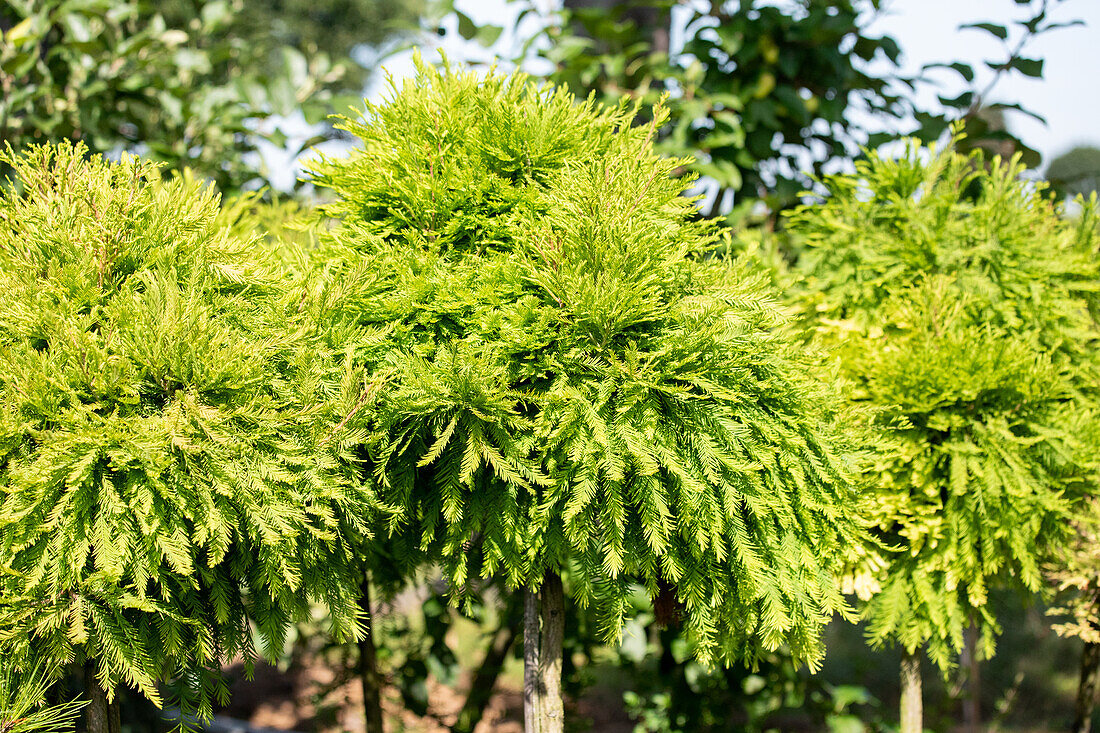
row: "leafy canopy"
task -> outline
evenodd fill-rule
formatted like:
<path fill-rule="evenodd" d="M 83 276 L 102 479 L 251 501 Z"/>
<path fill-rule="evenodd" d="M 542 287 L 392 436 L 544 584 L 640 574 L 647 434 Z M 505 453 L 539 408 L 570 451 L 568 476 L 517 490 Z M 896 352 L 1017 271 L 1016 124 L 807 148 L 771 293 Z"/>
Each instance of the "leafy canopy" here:
<path fill-rule="evenodd" d="M 616 101 L 624 95 L 651 103 L 668 94 L 669 122 L 662 128 L 660 146 L 667 154 L 694 158 L 686 165 L 702 175 L 714 194 L 707 215 L 733 214 L 732 223 L 740 223 L 761 199 L 773 210 L 793 206 L 808 183 L 807 172 L 818 175 L 835 167 L 834 161 L 858 155 L 857 144 L 874 146 L 891 141 L 902 128 L 927 141 L 941 137 L 952 120 L 962 120 L 976 145 L 1015 145 L 1036 161 L 1039 156 L 992 119 L 1008 112 L 1035 115 L 1019 105 L 1001 102 L 990 96 L 1000 79 L 1018 75 L 1041 79 L 1043 60 L 1030 57 L 1032 42 L 1043 35 L 1081 22 L 1066 16 L 1061 4 L 1043 0 L 984 3 L 981 9 L 998 7 L 996 22 L 967 23 L 959 27 L 967 37 L 982 33 L 1001 48 L 979 68 L 953 59 L 925 65 L 914 78 L 902 73 L 902 51 L 895 38 L 876 32 L 876 21 L 889 5 L 878 0 L 728 0 L 686 3 L 673 0 L 566 0 L 550 5 L 532 0 L 514 0 L 520 8 L 512 31 L 528 38 L 515 63 L 527 63 L 534 52 L 544 65 L 551 62 L 550 81 L 567 84 L 582 96 L 594 91 L 600 99 Z M 458 29 L 463 36 L 494 42 L 501 28 L 464 22 L 460 13 Z M 935 110 L 923 102 L 919 90 L 936 92 Z"/>
<path fill-rule="evenodd" d="M 871 470 L 881 536 L 891 546 L 880 588 L 867 605 L 872 640 L 898 642 L 911 651 L 928 642 L 931 657 L 944 668 L 961 645 L 963 628 L 976 616 L 990 650 L 995 622 L 985 601 L 991 585 L 1038 590 L 1043 556 L 1063 541 L 1073 507 L 1092 478 L 1096 329 L 1089 307 L 1097 283 L 1095 210 L 1076 223 L 1063 219 L 1044 191 L 1023 179 L 1018 157 L 1009 161 L 910 144 L 897 160 L 870 153 L 853 174 L 824 178 L 825 201 L 800 208 L 790 218 L 790 228 L 807 245 L 799 265 L 803 313 L 837 351 L 852 402 L 869 405 L 882 442 Z"/>
<path fill-rule="evenodd" d="M 812 358 L 793 346 L 771 295 L 748 266 L 706 256 L 718 237 L 682 194 L 692 180 L 674 177 L 685 161 L 656 157 L 652 140 L 666 113 L 658 107 L 652 125 L 632 126 L 637 108 L 577 103 L 566 88 L 537 85 L 522 75 L 477 74 L 445 67 L 441 72 L 418 60 L 418 75 L 342 126 L 364 143 L 346 159 L 323 158 L 313 166 L 315 181 L 339 194 L 328 211 L 343 222 L 330 241 L 322 316 L 343 333 L 358 329 L 351 358 L 387 383 L 360 413 L 361 450 L 382 499 L 398 511 L 396 526 L 419 535 L 419 546 L 439 558 L 459 591 L 479 575 L 503 574 L 511 586 L 537 586 L 546 572 L 567 572 L 574 597 L 597 608 L 603 638 L 617 639 L 636 583 L 653 597 L 673 593 L 690 639 L 703 659 L 749 657 L 787 642 L 799 658 L 817 659 L 819 628 L 843 604 L 835 579 L 842 551 L 860 538 L 843 437 L 835 431 L 828 389 L 803 377 Z"/>
<path fill-rule="evenodd" d="M 345 107 L 334 95 L 344 67 L 314 50 L 310 55 L 267 34 L 242 34 L 240 8 L 226 1 L 184 2 L 128 0 L 0 0 L 0 138 L 15 147 L 66 139 L 84 141 L 93 152 L 109 154 L 122 150 L 140 153 L 178 170 L 187 167 L 216 182 L 221 191 L 253 188 L 271 179 L 259 150 L 260 139 L 285 149 L 288 125 L 279 120 L 300 112 L 310 123 L 322 120 L 332 109 Z"/>
<path fill-rule="evenodd" d="M 269 654 L 279 651 L 290 620 L 308 612 L 310 601 L 326 604 L 338 635 L 356 630 L 356 583 L 341 541 L 341 524 L 357 525 L 367 497 L 335 470 L 312 406 L 317 400 L 308 351 L 281 323 L 274 303 L 282 288 L 278 266 L 257 240 L 234 237 L 219 219 L 218 199 L 211 189 L 180 177 L 161 185 L 156 167 L 127 156 L 115 164 L 68 143 L 0 155 L 16 174 L 10 186 L 0 190 L 0 462 L 0 648 L 6 658 L 55 666 L 89 660 L 106 690 L 125 683 L 159 704 L 158 682 L 177 681 L 184 709 L 209 716 L 212 700 L 227 696 L 219 668 L 229 658 L 254 656 L 253 639 Z"/>

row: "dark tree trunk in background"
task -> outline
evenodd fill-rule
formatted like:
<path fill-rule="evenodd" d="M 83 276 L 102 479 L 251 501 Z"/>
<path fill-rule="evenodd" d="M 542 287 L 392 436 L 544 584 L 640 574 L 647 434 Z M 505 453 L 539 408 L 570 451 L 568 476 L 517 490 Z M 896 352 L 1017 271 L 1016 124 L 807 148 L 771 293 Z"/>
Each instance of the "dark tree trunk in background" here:
<path fill-rule="evenodd" d="M 86 724 L 88 733 L 120 733 L 120 713 L 117 700 L 109 702 L 105 691 L 100 684 L 95 674 L 95 666 L 93 662 L 87 661 L 84 666 L 84 673 L 85 693 L 89 699 L 89 703 L 86 709 Z"/>
<path fill-rule="evenodd" d="M 1100 644 L 1094 643 L 1086 643 L 1082 657 L 1080 679 L 1075 710 L 1075 721 L 1073 725 L 1073 733 L 1091 733 L 1091 723 L 1100 685 Z"/>
<path fill-rule="evenodd" d="M 499 625 L 491 640 L 483 662 L 474 675 L 468 695 L 455 723 L 451 728 L 452 733 L 472 733 L 483 717 L 509 652 L 518 635 L 521 621 L 520 606 L 520 593 L 510 595 L 501 614 Z"/>
<path fill-rule="evenodd" d="M 563 733 L 564 715 L 561 681 L 564 634 L 564 599 L 561 578 L 557 573 L 547 572 L 538 591 L 526 589 L 524 601 L 524 713 L 525 733 Z"/>
<path fill-rule="evenodd" d="M 903 650 L 901 665 L 900 729 L 900 733 L 920 733 L 923 729 L 922 694 L 922 687 L 920 663 L 920 649 L 912 653 Z"/>
<path fill-rule="evenodd" d="M 369 617 L 364 637 L 358 641 L 359 657 L 359 673 L 363 690 L 366 733 L 384 733 L 383 716 L 380 697 L 382 681 L 377 665 L 376 649 L 373 634 L 374 619 L 371 610 L 370 577 L 365 570 L 360 590 L 359 607 Z"/>
<path fill-rule="evenodd" d="M 981 691 L 980 662 L 977 656 L 978 629 L 976 623 L 972 620 L 965 633 L 965 642 L 963 666 L 966 671 L 966 685 L 963 698 L 963 720 L 965 733 L 981 733 Z"/>

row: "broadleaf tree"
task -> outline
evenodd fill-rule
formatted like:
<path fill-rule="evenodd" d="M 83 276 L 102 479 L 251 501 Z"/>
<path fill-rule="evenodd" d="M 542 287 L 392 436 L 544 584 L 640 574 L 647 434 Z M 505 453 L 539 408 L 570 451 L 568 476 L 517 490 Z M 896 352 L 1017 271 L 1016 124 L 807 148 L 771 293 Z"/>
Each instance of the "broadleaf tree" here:
<path fill-rule="evenodd" d="M 1023 179 L 1019 160 L 986 159 L 981 150 L 965 156 L 952 148 L 928 149 L 912 140 L 897 159 L 870 152 L 852 173 L 823 178 L 824 200 L 798 208 L 789 218 L 790 233 L 804 246 L 797 271 L 801 310 L 823 341 L 835 348 L 851 402 L 867 406 L 880 442 L 870 474 L 875 518 L 885 549 L 866 581 L 878 585 L 865 607 L 872 642 L 898 644 L 904 651 L 903 731 L 920 731 L 919 656 L 923 648 L 941 669 L 947 670 L 962 647 L 969 626 L 980 632 L 984 654 L 991 653 L 997 624 L 986 598 L 992 588 L 1014 588 L 1027 593 L 1040 590 L 1042 564 L 1067 538 L 1072 515 L 1093 479 L 1097 330 L 1088 305 L 1097 286 L 1095 225 L 1063 219 L 1042 188 Z"/>
<path fill-rule="evenodd" d="M 989 21 L 964 24 L 958 30 L 990 37 L 1002 46 L 981 68 L 955 59 L 927 64 L 913 77 L 903 72 L 904 50 L 893 36 L 880 32 L 877 21 L 889 6 L 879 0 L 802 0 L 780 3 L 761 0 L 715 0 L 687 4 L 670 0 L 564 0 L 559 7 L 526 0 L 514 0 L 520 8 L 515 28 L 530 36 L 515 61 L 525 65 L 534 52 L 542 63 L 551 62 L 550 81 L 568 84 L 582 98 L 591 92 L 611 104 L 625 95 L 651 103 L 668 94 L 669 120 L 660 132 L 660 149 L 671 156 L 692 158 L 684 164 L 700 174 L 709 191 L 708 216 L 731 216 L 731 223 L 742 224 L 763 200 L 772 212 L 793 206 L 813 175 L 835 170 L 837 161 L 856 156 L 862 143 L 873 147 L 890 141 L 903 130 L 928 142 L 944 135 L 952 121 L 962 121 L 975 142 L 1014 145 L 1036 163 L 1039 157 L 1004 126 L 989 125 L 989 112 L 1037 115 L 995 93 L 1000 81 L 1013 76 L 1042 77 L 1043 59 L 1029 57 L 1036 38 L 1082 22 L 1073 19 L 1064 0 L 1009 0 L 982 5 Z M 934 105 L 923 101 L 925 91 L 936 92 Z"/>
<path fill-rule="evenodd" d="M 396 513 L 394 525 L 419 537 L 419 547 L 442 565 L 457 597 L 494 574 L 525 593 L 525 718 L 529 730 L 562 730 L 560 686 L 563 584 L 578 602 L 597 611 L 602 639 L 619 639 L 629 599 L 638 585 L 683 625 L 698 657 L 713 662 L 750 661 L 782 644 L 811 664 L 821 655 L 820 628 L 834 612 L 846 610 L 836 579 L 844 553 L 865 539 L 850 471 L 851 449 L 829 383 L 805 378 L 813 358 L 787 333 L 773 294 L 747 264 L 708 257 L 719 238 L 682 194 L 692 179 L 675 177 L 684 161 L 657 157 L 652 144 L 666 111 L 655 108 L 649 125 L 633 125 L 638 108 L 580 103 L 565 88 L 539 85 L 525 77 L 433 68 L 418 58 L 416 78 L 392 86 L 386 99 L 340 124 L 364 143 L 345 158 L 321 158 L 312 166 L 314 181 L 338 195 L 327 212 L 341 221 L 328 246 L 350 264 L 332 286 L 339 294 L 339 324 L 356 323 L 360 341 L 346 345 L 348 355 L 387 382 L 358 414 L 359 452 L 381 501 Z"/>
<path fill-rule="evenodd" d="M 244 38 L 229 2 L 201 2 L 187 12 L 174 12 L 171 23 L 140 0 L 1 0 L 0 5 L 0 141 L 15 148 L 65 139 L 83 141 L 93 152 L 110 154 L 129 150 L 166 164 L 171 171 L 189 167 L 227 192 L 268 184 L 273 176 L 260 153 L 263 141 L 285 149 L 288 144 L 286 119 L 300 112 L 308 121 L 319 121 L 335 109 L 344 109 L 357 98 L 344 102 L 336 95 L 345 67 L 321 53 L 305 53 L 274 38 Z"/>
<path fill-rule="evenodd" d="M 0 654 L 26 673 L 83 664 L 87 681 L 89 731 L 117 733 L 116 689 L 124 684 L 160 705 L 167 685 L 185 715 L 207 716 L 228 694 L 220 669 L 229 659 L 278 654 L 291 621 L 310 612 L 311 602 L 326 605 L 337 637 L 350 637 L 358 631 L 357 583 L 344 535 L 365 533 L 370 498 L 328 448 L 324 390 L 309 346 L 284 324 L 285 274 L 260 239 L 235 237 L 223 220 L 213 188 L 181 176 L 162 184 L 157 166 L 128 156 L 114 164 L 70 142 L 2 154 L 14 174 L 0 200 L 0 445 Z"/>

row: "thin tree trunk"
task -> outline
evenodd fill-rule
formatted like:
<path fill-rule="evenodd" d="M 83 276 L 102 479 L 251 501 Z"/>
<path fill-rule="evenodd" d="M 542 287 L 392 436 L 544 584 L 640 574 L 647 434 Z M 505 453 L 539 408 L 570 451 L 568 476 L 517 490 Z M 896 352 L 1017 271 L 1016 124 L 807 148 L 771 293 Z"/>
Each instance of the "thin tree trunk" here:
<path fill-rule="evenodd" d="M 542 716 L 546 722 L 542 733 L 562 733 L 564 722 L 564 709 L 561 685 L 563 660 L 564 626 L 564 597 L 561 577 L 556 573 L 548 572 L 544 579 L 540 600 L 541 604 L 540 675 L 545 686 L 542 698 Z"/>
<path fill-rule="evenodd" d="M 483 717 L 509 652 L 519 632 L 518 619 L 518 604 L 514 594 L 508 601 L 502 613 L 499 625 L 492 638 L 484 660 L 474 675 L 469 693 L 455 723 L 451 728 L 451 733 L 472 733 Z"/>
<path fill-rule="evenodd" d="M 977 656 L 977 645 L 978 629 L 976 623 L 972 620 L 965 633 L 965 642 L 964 665 L 966 669 L 966 687 L 963 700 L 963 710 L 964 730 L 968 733 L 981 733 L 981 690 L 980 663 Z"/>
<path fill-rule="evenodd" d="M 371 615 L 370 582 L 369 574 L 365 571 L 361 582 L 359 603 L 360 609 L 369 617 L 364 637 L 358 641 L 359 657 L 358 669 L 363 690 L 366 733 L 384 733 L 383 715 L 380 698 L 382 680 L 377 665 L 376 651 L 373 635 L 373 616 Z"/>
<path fill-rule="evenodd" d="M 539 673 L 541 666 L 539 660 L 539 634 L 540 630 L 539 615 L 539 600 L 537 591 L 527 588 L 524 593 L 524 733 L 540 733 L 537 717 L 538 712 L 541 708 L 541 695 Z"/>
<path fill-rule="evenodd" d="M 1091 733 L 1091 722 L 1100 684 L 1100 643 L 1086 643 L 1082 657 L 1080 678 L 1075 711 L 1074 733 Z"/>
<path fill-rule="evenodd" d="M 923 729 L 922 693 L 922 685 L 920 665 L 920 650 L 913 652 L 903 651 L 901 666 L 900 729 L 900 733 L 920 733 Z"/>
<path fill-rule="evenodd" d="M 525 733 L 563 733 L 564 714 L 561 684 L 564 632 L 564 599 L 561 578 L 557 573 L 547 571 L 538 594 L 528 589 L 525 593 L 524 622 L 524 649 L 525 653 L 524 688 L 524 711 Z"/>
<path fill-rule="evenodd" d="M 95 664 L 89 660 L 84 663 L 84 673 L 85 691 L 89 699 L 89 703 L 86 712 L 86 723 L 88 733 L 120 733 L 120 712 L 118 707 L 117 700 L 108 701 L 107 693 L 100 684 L 95 674 Z"/>

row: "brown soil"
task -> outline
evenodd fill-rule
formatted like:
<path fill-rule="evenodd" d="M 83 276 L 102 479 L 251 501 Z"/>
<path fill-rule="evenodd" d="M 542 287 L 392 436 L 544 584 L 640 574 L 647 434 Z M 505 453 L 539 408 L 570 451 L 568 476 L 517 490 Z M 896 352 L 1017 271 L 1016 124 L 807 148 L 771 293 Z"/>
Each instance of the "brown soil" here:
<path fill-rule="evenodd" d="M 336 674 L 327 666 L 310 664 L 285 672 L 268 665 L 257 663 L 252 680 L 245 680 L 240 666 L 227 670 L 229 675 L 236 678 L 232 685 L 232 702 L 218 714 L 249 722 L 255 726 L 313 733 L 362 733 L 365 729 L 362 708 L 362 692 L 358 678 L 336 685 Z M 446 733 L 464 702 L 464 690 L 458 691 L 428 679 L 430 707 L 427 717 L 418 716 L 403 708 L 397 690 L 387 688 L 383 694 L 383 706 L 388 731 L 414 733 Z M 572 716 L 591 721 L 590 730 L 606 733 L 629 733 L 635 725 L 627 719 L 620 703 L 612 695 L 594 695 L 571 703 Z M 522 695 L 518 689 L 498 689 L 492 698 L 484 718 L 475 733 L 522 733 Z"/>

